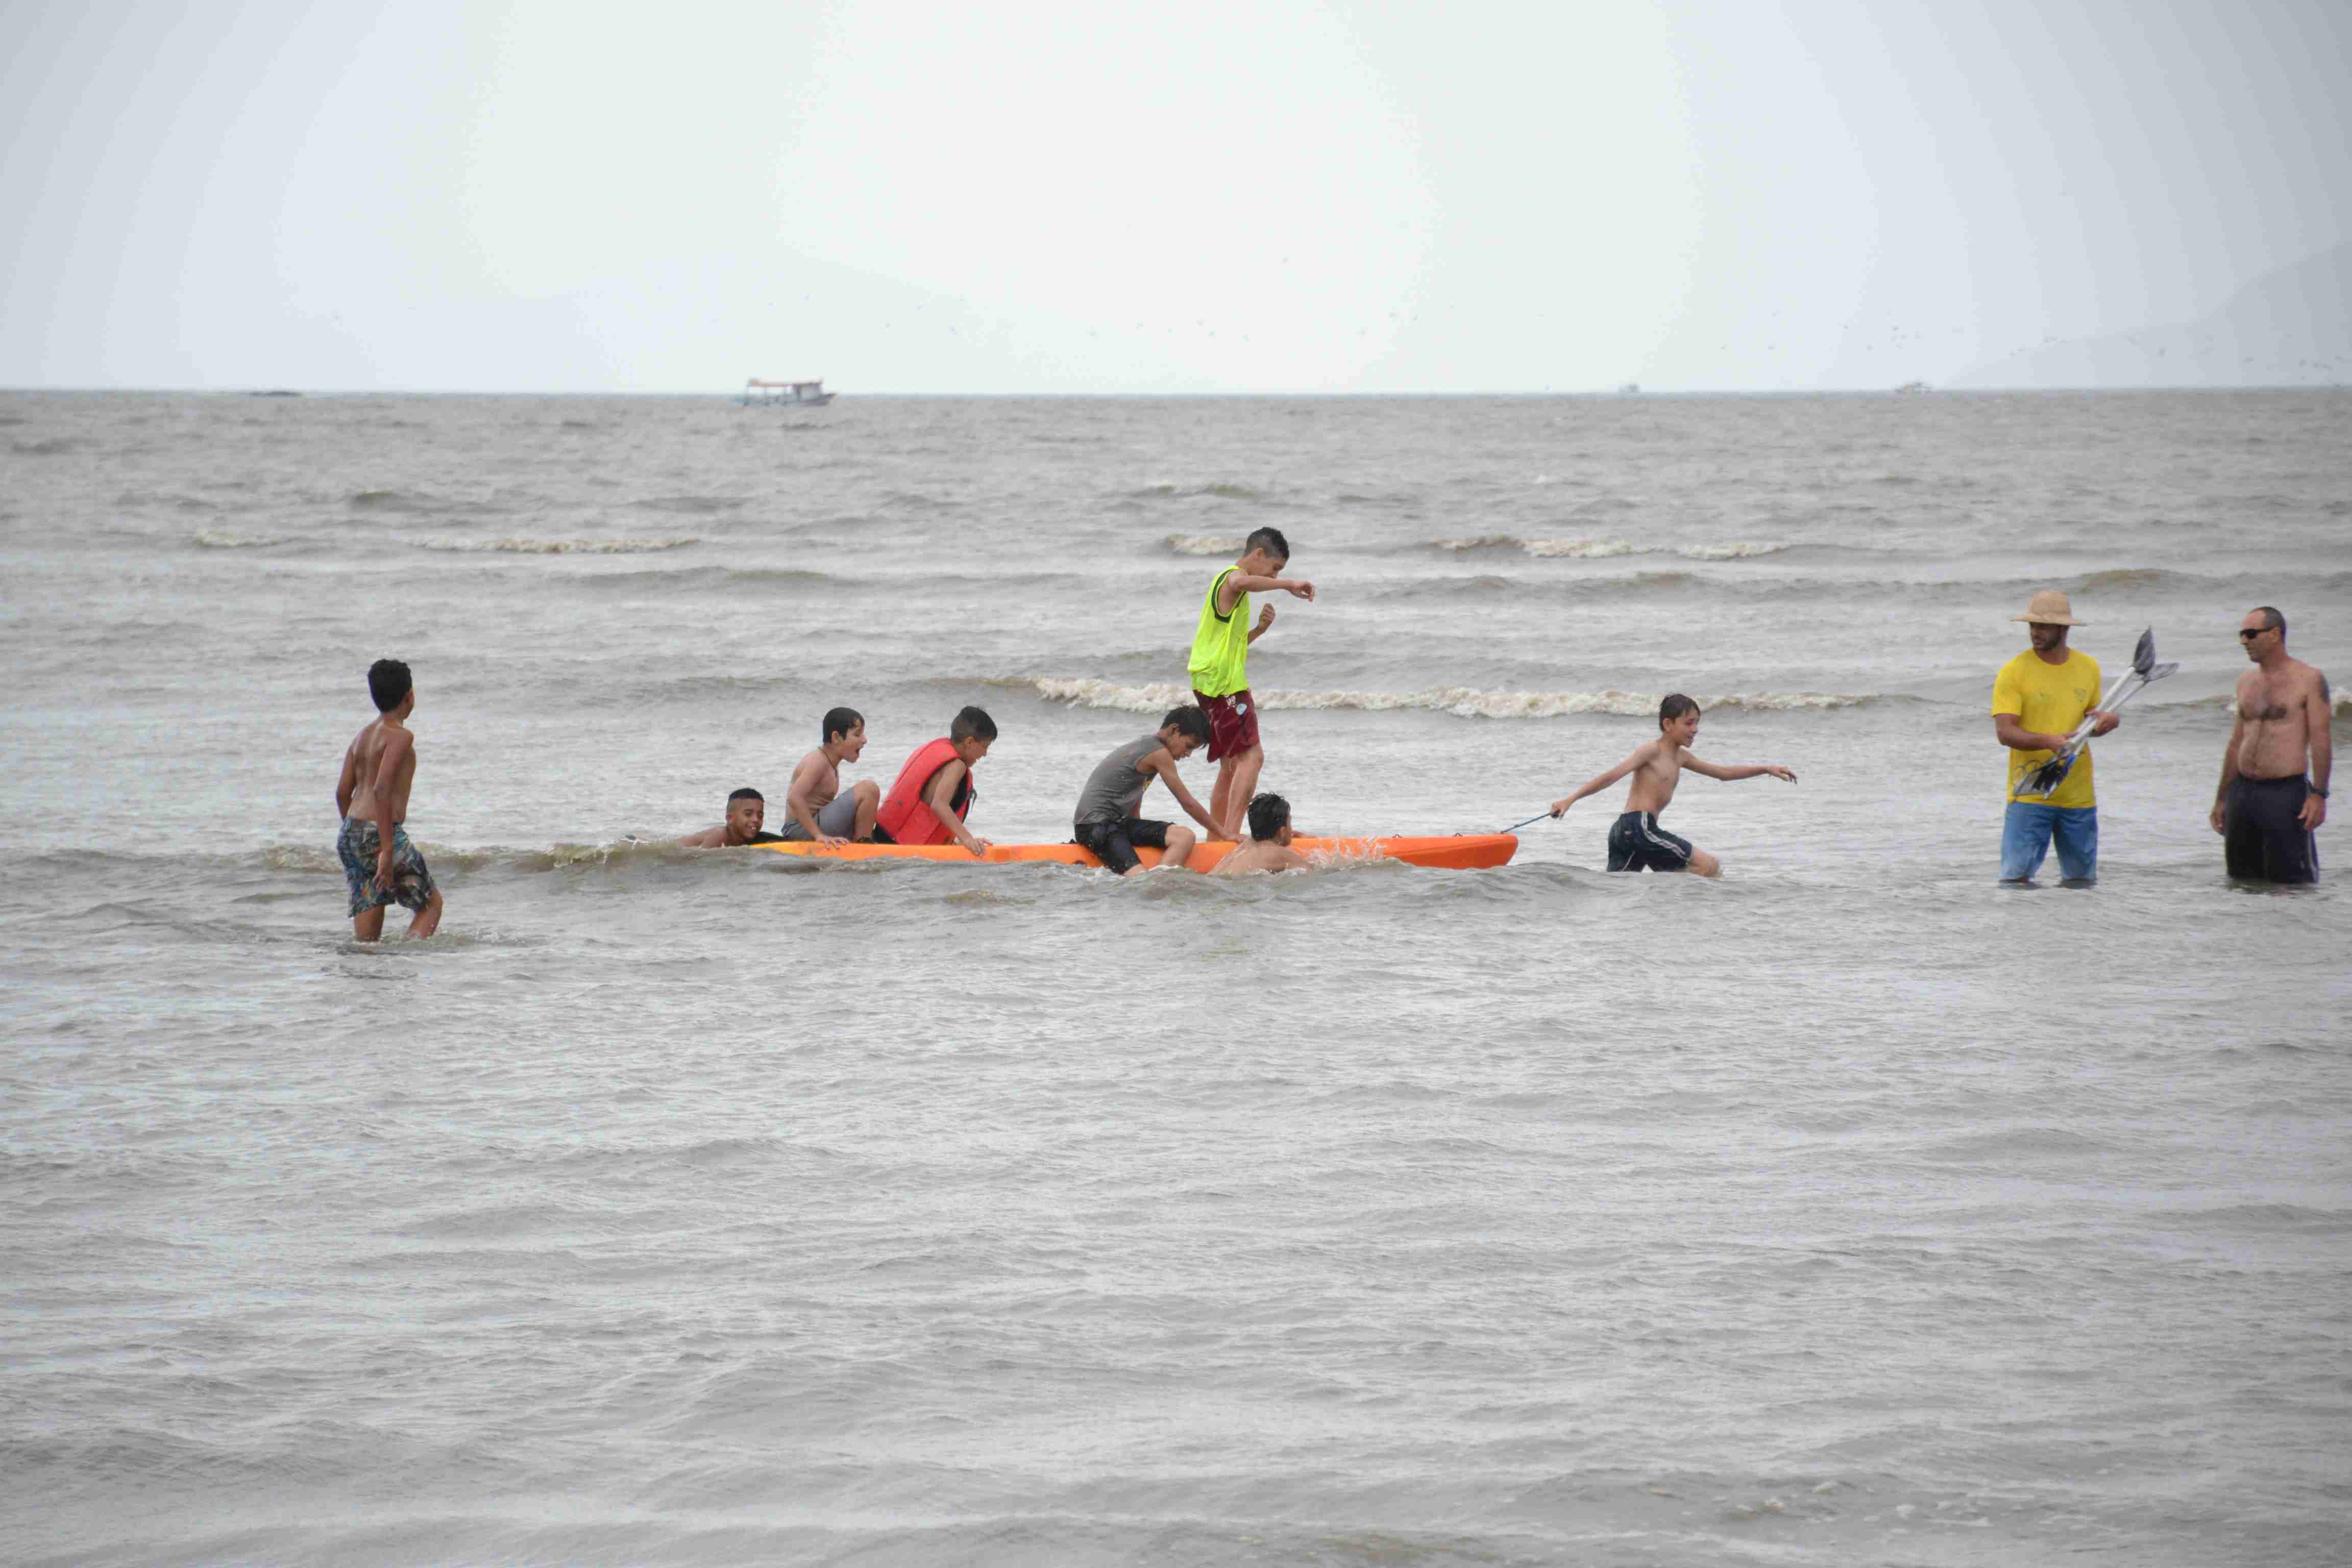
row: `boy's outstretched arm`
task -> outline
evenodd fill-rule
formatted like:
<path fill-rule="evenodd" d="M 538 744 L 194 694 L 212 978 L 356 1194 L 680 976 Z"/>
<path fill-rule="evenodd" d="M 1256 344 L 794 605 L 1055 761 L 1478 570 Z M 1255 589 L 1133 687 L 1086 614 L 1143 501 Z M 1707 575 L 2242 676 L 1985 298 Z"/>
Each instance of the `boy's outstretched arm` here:
<path fill-rule="evenodd" d="M 1641 746 L 1613 768 L 1591 779 L 1570 795 L 1554 802 L 1549 813 L 1553 816 L 1559 816 L 1576 802 L 1612 785 L 1655 755 L 1660 742 L 1654 740 Z"/>
<path fill-rule="evenodd" d="M 1164 747 L 1144 758 L 1143 768 L 1164 782 L 1179 804 L 1204 830 L 1205 839 L 1212 842 L 1236 842 L 1234 836 L 1213 819 L 1206 808 L 1192 796 L 1180 776 L 1171 754 Z"/>
<path fill-rule="evenodd" d="M 1769 774 L 1791 783 L 1797 782 L 1792 770 L 1778 764 L 1753 764 L 1729 765 L 1710 763 L 1685 752 L 1684 765 L 1703 775 L 1723 781 L 1737 781 Z"/>
<path fill-rule="evenodd" d="M 1229 610 L 1241 594 L 1283 592 L 1310 602 L 1315 598 L 1316 590 L 1311 581 L 1256 575 L 1237 571 L 1226 575 L 1220 588 L 1221 611 Z"/>

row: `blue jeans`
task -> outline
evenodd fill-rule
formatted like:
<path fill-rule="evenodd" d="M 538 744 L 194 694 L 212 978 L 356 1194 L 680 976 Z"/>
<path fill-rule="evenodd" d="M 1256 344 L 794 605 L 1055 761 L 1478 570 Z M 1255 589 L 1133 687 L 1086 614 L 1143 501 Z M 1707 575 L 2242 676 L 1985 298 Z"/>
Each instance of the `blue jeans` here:
<path fill-rule="evenodd" d="M 2095 881 L 2098 834 L 2096 807 L 2062 807 L 2012 801 L 2007 805 L 2001 844 L 2002 879 L 2006 881 L 2029 879 L 2039 870 L 2054 838 L 2062 877 L 2067 880 Z"/>

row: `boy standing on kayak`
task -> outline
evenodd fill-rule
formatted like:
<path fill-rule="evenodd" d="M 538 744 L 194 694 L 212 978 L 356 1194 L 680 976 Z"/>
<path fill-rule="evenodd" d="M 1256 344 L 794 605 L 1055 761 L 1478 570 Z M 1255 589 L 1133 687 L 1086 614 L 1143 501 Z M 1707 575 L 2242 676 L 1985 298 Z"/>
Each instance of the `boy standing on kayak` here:
<path fill-rule="evenodd" d="M 1246 660 L 1248 647 L 1272 626 L 1276 616 L 1270 605 L 1262 610 L 1254 626 L 1250 621 L 1250 593 L 1282 591 L 1311 603 L 1316 595 L 1312 582 L 1280 577 L 1290 552 L 1281 531 L 1267 526 L 1247 535 L 1242 557 L 1217 575 L 1204 597 L 1189 660 L 1190 684 L 1213 729 L 1208 759 L 1222 763 L 1212 798 L 1211 814 L 1226 837 L 1237 838 L 1264 761 L 1255 702 L 1248 689 Z"/>
<path fill-rule="evenodd" d="M 1704 762 L 1686 751 L 1700 724 L 1700 709 L 1693 698 L 1673 693 L 1663 700 L 1658 717 L 1660 737 L 1639 747 L 1622 762 L 1552 804 L 1549 815 L 1558 818 L 1578 800 L 1604 789 L 1631 773 L 1633 776 L 1622 813 L 1609 833 L 1609 871 L 1693 871 L 1711 878 L 1720 871 L 1717 858 L 1660 828 L 1655 818 L 1672 800 L 1684 766 L 1715 779 L 1735 781 L 1768 774 L 1793 783 L 1796 777 L 1789 768 L 1775 764 L 1725 766 Z"/>
<path fill-rule="evenodd" d="M 925 743 L 909 757 L 882 803 L 874 824 L 873 838 L 875 842 L 918 846 L 956 842 L 976 857 L 983 856 L 992 846 L 971 834 L 964 822 L 976 794 L 970 770 L 989 750 L 998 731 L 991 716 L 976 706 L 966 706 L 955 716 L 948 735 Z"/>
<path fill-rule="evenodd" d="M 1160 868 L 1181 868 L 1197 840 L 1186 827 L 1139 816 L 1139 808 L 1154 777 L 1164 781 L 1184 810 L 1201 824 L 1212 839 L 1230 837 L 1186 789 L 1175 764 L 1211 740 L 1211 723 L 1200 708 L 1186 705 L 1169 711 L 1158 731 L 1113 749 L 1095 768 L 1084 786 L 1075 812 L 1073 838 L 1121 877 L 1140 869 L 1138 846 L 1161 848 Z"/>

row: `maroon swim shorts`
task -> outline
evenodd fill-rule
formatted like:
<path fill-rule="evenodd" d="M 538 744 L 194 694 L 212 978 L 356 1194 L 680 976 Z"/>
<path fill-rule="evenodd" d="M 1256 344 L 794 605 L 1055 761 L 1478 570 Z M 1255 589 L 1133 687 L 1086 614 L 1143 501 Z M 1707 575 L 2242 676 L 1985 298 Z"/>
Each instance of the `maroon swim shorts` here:
<path fill-rule="evenodd" d="M 1255 702 L 1247 688 L 1224 696 L 1210 697 L 1194 690 L 1194 698 L 1210 721 L 1213 737 L 1205 758 L 1213 762 L 1245 752 L 1260 743 Z"/>

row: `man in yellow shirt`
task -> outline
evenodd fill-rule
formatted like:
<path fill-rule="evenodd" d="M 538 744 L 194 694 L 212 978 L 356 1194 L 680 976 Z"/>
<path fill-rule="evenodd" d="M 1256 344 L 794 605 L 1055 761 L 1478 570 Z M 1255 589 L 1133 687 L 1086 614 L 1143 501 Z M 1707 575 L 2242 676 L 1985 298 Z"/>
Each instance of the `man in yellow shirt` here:
<path fill-rule="evenodd" d="M 2025 882 L 2040 868 L 2054 840 L 2064 881 L 2087 884 L 2096 879 L 2097 825 L 2091 755 L 2086 745 L 2063 780 L 2046 798 L 2020 794 L 2032 771 L 2061 749 L 2087 716 L 2097 720 L 2093 735 L 2105 735 L 2117 727 L 2117 715 L 2096 710 L 2103 678 L 2096 660 L 2067 647 L 2068 628 L 2086 624 L 2073 618 L 2067 595 L 2054 589 L 2033 594 L 2026 612 L 2011 619 L 2028 623 L 2031 647 L 2007 662 L 1996 677 L 1991 706 L 1997 740 L 2010 750 L 2008 798 L 2001 848 L 2003 882 Z"/>

